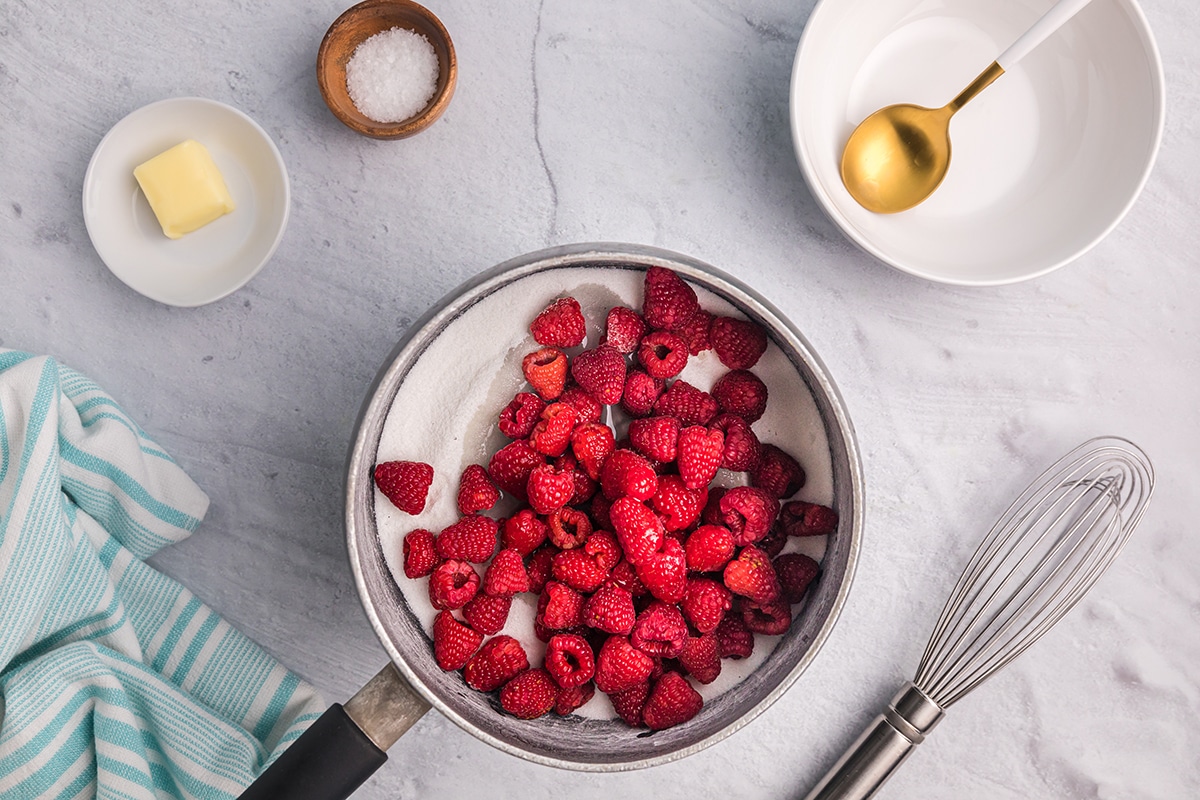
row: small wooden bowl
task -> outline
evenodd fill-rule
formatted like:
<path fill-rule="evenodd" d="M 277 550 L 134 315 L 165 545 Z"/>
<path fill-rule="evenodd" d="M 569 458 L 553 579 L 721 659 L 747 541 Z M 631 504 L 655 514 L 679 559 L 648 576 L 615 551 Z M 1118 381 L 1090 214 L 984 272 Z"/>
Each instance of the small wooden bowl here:
<path fill-rule="evenodd" d="M 344 11 L 332 24 L 322 40 L 317 57 L 317 80 L 324 100 L 334 115 L 349 128 L 363 135 L 380 139 L 397 139 L 411 136 L 425 129 L 440 117 L 450 102 L 457 79 L 457 62 L 451 38 L 440 20 L 426 8 L 410 0 L 365 0 Z M 435 93 L 426 107 L 413 117 L 399 122 L 383 123 L 371 119 L 358 111 L 349 95 L 346 79 L 346 66 L 360 43 L 374 35 L 395 27 L 401 27 L 425 36 L 434 48 L 439 62 L 439 71 Z"/>

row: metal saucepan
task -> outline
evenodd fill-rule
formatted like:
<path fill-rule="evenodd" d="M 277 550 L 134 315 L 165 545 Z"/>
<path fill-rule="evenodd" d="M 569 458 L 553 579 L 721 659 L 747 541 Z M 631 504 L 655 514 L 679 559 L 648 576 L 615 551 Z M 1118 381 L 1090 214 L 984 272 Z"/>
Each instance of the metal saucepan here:
<path fill-rule="evenodd" d="M 836 387 L 803 335 L 763 298 L 732 278 L 699 261 L 663 250 L 636 245 L 568 245 L 517 257 L 472 279 L 420 319 L 389 357 L 369 391 L 359 418 L 348 462 L 346 489 L 346 534 L 351 565 L 364 609 L 392 662 L 343 706 L 335 704 L 241 796 L 246 800 L 270 797 L 344 799 L 386 760 L 385 750 L 432 706 L 474 736 L 509 753 L 544 765 L 596 772 L 623 771 L 666 763 L 693 754 L 740 729 L 777 699 L 807 667 L 831 631 L 847 595 L 855 567 L 862 529 L 863 499 L 861 468 L 852 427 Z M 385 421 L 401 384 L 425 351 L 446 327 L 484 298 L 523 278 L 548 271 L 586 268 L 642 271 L 653 265 L 669 268 L 761 323 L 810 389 L 824 429 L 832 475 L 832 503 L 840 518 L 839 530 L 829 537 L 821 574 L 788 632 L 761 665 L 748 678 L 708 703 L 692 721 L 651 735 L 616 721 L 550 716 L 525 722 L 503 714 L 493 696 L 469 689 L 458 672 L 443 672 L 435 662 L 429 637 L 407 604 L 386 562 L 377 528 L 372 474 Z"/>

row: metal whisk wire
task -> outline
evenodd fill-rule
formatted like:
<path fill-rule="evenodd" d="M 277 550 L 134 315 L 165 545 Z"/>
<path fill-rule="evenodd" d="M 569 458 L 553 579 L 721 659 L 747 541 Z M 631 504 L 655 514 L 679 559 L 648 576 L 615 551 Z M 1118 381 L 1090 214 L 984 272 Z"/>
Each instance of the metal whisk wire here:
<path fill-rule="evenodd" d="M 944 709 L 950 706 L 1031 646 L 1080 600 L 1120 552 L 1144 510 L 1153 484 L 1153 469 L 1143 453 L 1129 441 L 1109 437 L 1086 442 L 1043 473 L 1011 505 L 978 547 L 955 587 L 932 634 L 913 683 Z"/>
<path fill-rule="evenodd" d="M 941 613 L 912 684 L 907 684 L 806 798 L 810 800 L 864 800 L 872 795 L 937 724 L 948 708 L 1031 646 L 1083 597 L 1122 549 L 1143 514 L 1153 490 L 1154 474 L 1148 458 L 1134 443 L 1116 437 L 1100 437 L 1077 447 L 1035 479 L 1005 512 L 976 549 Z"/>

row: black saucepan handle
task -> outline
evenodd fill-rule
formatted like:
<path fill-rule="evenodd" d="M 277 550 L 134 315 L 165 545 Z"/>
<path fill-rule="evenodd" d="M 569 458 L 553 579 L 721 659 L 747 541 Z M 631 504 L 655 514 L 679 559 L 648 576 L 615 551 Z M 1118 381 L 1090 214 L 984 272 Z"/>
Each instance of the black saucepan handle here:
<path fill-rule="evenodd" d="M 377 747 L 349 716 L 341 704 L 333 704 L 298 738 L 280 756 L 241 796 L 239 800 L 345 800 L 388 759 L 386 753 Z"/>
<path fill-rule="evenodd" d="M 345 800 L 387 760 L 386 749 L 428 710 L 429 704 L 412 690 L 389 663 L 345 705 L 333 704 L 298 738 L 281 755 L 258 779 L 241 794 L 239 800 Z"/>

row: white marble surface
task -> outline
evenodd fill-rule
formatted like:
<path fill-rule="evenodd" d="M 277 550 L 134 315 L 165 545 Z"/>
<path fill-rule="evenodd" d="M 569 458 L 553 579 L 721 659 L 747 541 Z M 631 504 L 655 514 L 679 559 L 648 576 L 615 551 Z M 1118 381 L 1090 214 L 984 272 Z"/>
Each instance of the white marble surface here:
<path fill-rule="evenodd" d="M 786 119 L 791 60 L 813 0 L 678 0 L 559 3 L 428 1 L 455 37 L 461 68 L 458 91 L 444 118 L 423 135 L 401 142 L 365 141 L 337 123 L 321 103 L 312 68 L 320 37 L 345 4 L 326 0 L 78 3 L 4 0 L 0 10 L 0 345 L 53 354 L 99 381 L 176 456 L 213 498 L 211 515 L 191 539 L 155 560 L 333 700 L 345 700 L 386 659 L 361 611 L 344 555 L 341 521 L 343 463 L 355 416 L 377 367 L 412 320 L 463 280 L 505 258 L 554 244 L 598 239 L 672 248 L 718 265 L 770 297 L 806 333 L 838 381 L 860 437 L 868 495 L 866 535 L 854 591 L 824 652 L 784 698 L 737 735 L 683 762 L 630 774 L 596 776 L 553 771 L 492 750 L 432 712 L 392 749 L 389 763 L 357 795 L 366 798 L 421 797 L 580 798 L 623 796 L 793 798 L 801 795 L 914 668 L 959 564 L 1012 495 L 1043 465 L 1091 434 L 1117 433 L 1142 443 L 1159 469 L 1156 499 L 1126 553 L 1078 610 L 1024 658 L 960 704 L 883 792 L 886 798 L 1186 798 L 1200 796 L 1200 543 L 1197 537 L 1200 373 L 1198 141 L 1200 20 L 1192 0 L 1145 0 L 1166 67 L 1168 110 L 1162 153 L 1143 196 L 1112 235 L 1080 261 L 1034 283 L 974 291 L 920 282 L 872 262 L 848 245 L 814 205 L 795 163 Z M 209 306 L 180 310 L 148 301 L 113 278 L 90 245 L 81 215 L 80 188 L 90 154 L 110 125 L 146 102 L 180 94 L 211 97 L 246 110 L 275 138 L 291 171 L 294 205 L 289 231 L 270 265 L 242 291 Z"/>

